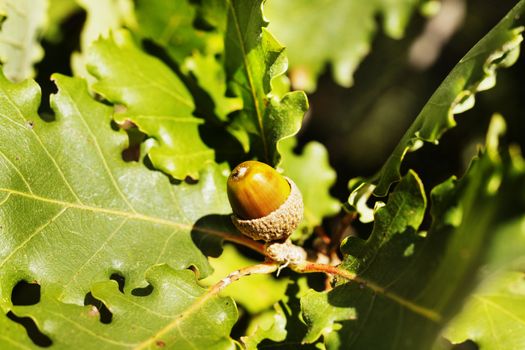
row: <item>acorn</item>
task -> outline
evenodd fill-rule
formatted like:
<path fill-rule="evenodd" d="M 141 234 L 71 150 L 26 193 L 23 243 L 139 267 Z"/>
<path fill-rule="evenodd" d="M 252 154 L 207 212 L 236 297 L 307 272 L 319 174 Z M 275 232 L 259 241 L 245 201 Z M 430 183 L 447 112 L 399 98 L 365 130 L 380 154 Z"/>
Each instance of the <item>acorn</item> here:
<path fill-rule="evenodd" d="M 255 240 L 274 241 L 285 241 L 297 227 L 303 216 L 303 202 L 301 193 L 292 180 L 278 173 L 275 169 L 268 165 L 257 161 L 247 161 L 240 164 L 232 171 L 227 182 L 227 193 L 233 211 L 232 220 L 239 231 Z"/>

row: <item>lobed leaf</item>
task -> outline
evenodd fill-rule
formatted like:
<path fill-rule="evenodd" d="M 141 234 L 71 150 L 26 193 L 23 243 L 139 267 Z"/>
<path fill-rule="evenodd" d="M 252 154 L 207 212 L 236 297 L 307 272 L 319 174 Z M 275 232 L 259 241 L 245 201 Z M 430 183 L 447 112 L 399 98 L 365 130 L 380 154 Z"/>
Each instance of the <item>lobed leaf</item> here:
<path fill-rule="evenodd" d="M 252 314 L 261 313 L 279 301 L 283 296 L 289 279 L 283 278 L 277 279 L 269 275 L 255 274 L 229 285 L 222 291 L 221 295 L 232 297 L 235 301 Z M 217 258 L 210 258 L 210 264 L 214 270 L 213 274 L 200 281 L 201 285 L 210 286 L 218 282 L 233 271 L 260 263 L 259 261 L 245 257 L 232 245 L 225 245 L 222 254 Z"/>
<path fill-rule="evenodd" d="M 84 306 L 61 303 L 52 296 L 44 294 L 40 303 L 33 306 L 15 306 L 12 311 L 19 317 L 33 317 L 39 321 L 41 331 L 53 340 L 53 348 L 60 349 L 85 348 L 88 343 L 90 348 L 113 349 L 155 349 L 159 348 L 186 349 L 197 348 L 234 349 L 233 340 L 229 338 L 229 333 L 237 318 L 237 312 L 232 299 L 219 297 L 197 285 L 194 273 L 188 270 L 175 270 L 165 265 L 157 265 L 150 268 L 145 276 L 152 288 L 151 295 L 136 295 L 121 292 L 116 281 L 107 281 L 95 283 L 91 288 L 92 296 L 105 305 L 111 314 L 109 323 L 101 317 L 102 309 L 89 304 Z"/>
<path fill-rule="evenodd" d="M 227 76 L 234 94 L 242 98 L 243 102 L 243 109 L 234 117 L 233 126 L 237 130 L 236 135 L 246 150 L 251 148 L 260 160 L 275 166 L 280 160 L 278 145 L 281 140 L 292 136 L 299 130 L 303 116 L 308 107 L 306 95 L 299 91 L 287 93 L 281 98 L 276 95 L 272 94 L 272 80 L 286 72 L 287 63 L 283 48 L 265 28 L 267 24 L 264 20 L 261 7 L 262 0 L 255 1 L 227 0 L 227 7 L 228 17 L 225 38 L 225 64 Z"/>
<path fill-rule="evenodd" d="M 525 10 L 525 1 L 520 1 L 498 24 L 465 55 L 449 74 L 431 97 L 378 173 L 366 181 L 356 181 L 351 183 L 352 194 L 349 199 L 349 205 L 356 207 L 372 192 L 378 196 L 385 196 L 392 184 L 400 179 L 400 165 L 406 153 L 418 149 L 425 142 L 437 143 L 443 133 L 456 125 L 454 115 L 465 111 L 473 107 L 476 93 L 492 88 L 496 81 L 496 72 L 498 68 L 511 66 L 519 56 L 520 44 L 523 40 L 522 33 L 524 28 L 523 14 Z M 370 221 L 371 215 L 365 215 L 365 221 Z"/>
<path fill-rule="evenodd" d="M 230 212 L 225 192 L 225 166 L 209 166 L 202 172 L 198 183 L 172 185 L 163 174 L 146 169 L 141 163 L 125 163 L 119 155 L 127 145 L 127 137 L 123 132 L 117 133 L 110 128 L 112 108 L 93 100 L 83 80 L 54 75 L 59 92 L 50 99 L 56 120 L 45 122 L 37 114 L 40 98 L 40 89 L 32 80 L 14 84 L 0 77 L 0 221 L 0 307 L 4 313 L 14 309 L 18 316 L 28 315 L 46 330 L 53 341 L 60 344 L 59 334 L 67 334 L 72 322 L 81 322 L 79 312 L 88 291 L 110 304 L 116 299 L 101 294 L 92 286 L 99 281 L 105 281 L 115 272 L 125 278 L 124 294 L 128 295 L 133 289 L 145 286 L 144 276 L 150 266 L 164 263 L 176 270 L 194 267 L 201 277 L 209 275 L 211 270 L 206 258 L 194 242 L 191 234 L 207 234 L 194 224 L 199 218 L 212 214 L 226 214 Z M 55 305 L 66 314 L 54 315 L 46 304 L 21 309 L 12 305 L 11 298 L 12 289 L 20 280 L 37 281 L 42 288 L 43 302 Z M 135 304 L 127 302 L 112 310 L 114 316 L 147 328 L 140 313 L 133 312 Z M 181 278 L 194 280 L 193 272 L 175 272 Z M 230 320 L 234 317 L 231 305 L 221 313 Z M 221 337 L 227 336 L 232 323 L 224 323 Z M 79 338 L 66 341 L 71 342 L 88 339 L 85 331 L 77 334 Z M 14 341 L 20 337 L 20 330 L 7 336 Z M 43 316 L 54 318 L 49 330 Z M 106 327 L 105 333 L 113 333 L 111 325 Z M 124 334 L 130 329 L 125 326 L 120 334 Z M 150 335 L 160 330 L 152 327 Z M 221 231 L 212 231 L 220 237 Z"/>
<path fill-rule="evenodd" d="M 187 0 L 172 1 L 154 0 L 138 0 L 135 5 L 137 20 L 139 26 L 138 31 L 142 37 L 152 39 L 159 45 L 166 48 L 171 57 L 180 64 L 195 51 L 206 52 L 210 35 L 203 31 L 198 30 L 194 27 L 197 11 L 196 7 Z"/>
<path fill-rule="evenodd" d="M 205 144 L 200 137 L 198 128 L 205 121 L 191 115 L 195 107 L 192 96 L 177 75 L 158 59 L 145 53 L 136 47 L 128 33 L 123 31 L 115 33 L 110 39 L 100 39 L 91 46 L 88 52 L 88 71 L 98 79 L 92 88 L 112 103 L 125 106 L 126 110 L 113 116 L 118 123 L 123 123 L 128 120 L 134 123 L 141 131 L 149 136 L 147 153 L 154 166 L 178 179 L 183 179 L 187 176 L 196 179 L 206 163 L 214 161 L 214 151 Z"/>
<path fill-rule="evenodd" d="M 117 30 L 122 27 L 132 27 L 136 26 L 132 0 L 109 1 L 101 0 L 75 0 L 80 7 L 86 12 L 86 20 L 82 29 L 80 37 L 80 52 L 73 52 L 71 56 L 71 65 L 74 75 L 92 81 L 92 78 L 86 70 L 86 52 L 93 42 L 101 38 L 108 38 L 112 32 Z"/>
<path fill-rule="evenodd" d="M 247 335 L 242 337 L 241 339 L 244 345 L 247 350 L 254 350 L 260 348 L 259 344 L 266 339 L 278 342 L 286 340 L 286 319 L 282 312 L 276 311 L 269 311 L 253 318 L 247 330 Z"/>
<path fill-rule="evenodd" d="M 343 243 L 342 252 L 349 255 L 344 259 L 343 267 L 355 273 L 360 284 L 353 282 L 341 284 L 321 298 L 317 293 L 307 294 L 303 311 L 311 329 L 319 330 L 307 340 L 312 340 L 323 333 L 327 348 L 349 347 L 383 349 L 421 349 L 430 347 L 446 323 L 458 310 L 462 301 L 474 286 L 478 272 L 483 264 L 491 260 L 495 247 L 507 247 L 504 260 L 501 250 L 499 255 L 500 264 L 512 262 L 524 250 L 523 229 L 515 230 L 510 234 L 502 229 L 503 225 L 517 218 L 523 218 L 525 179 L 523 160 L 517 156 L 504 153 L 499 157 L 497 139 L 503 130 L 501 117 L 495 117 L 489 131 L 487 148 L 472 164 L 468 171 L 460 181 L 452 178 L 432 189 L 432 224 L 427 234 L 417 233 L 424 211 L 424 192 L 413 173 L 409 172 L 396 187 L 385 207 L 378 210 L 373 232 L 366 242 L 350 239 Z M 325 307 L 334 309 L 333 314 L 343 307 L 355 310 L 358 319 L 340 321 L 341 330 L 331 333 L 326 313 L 321 318 L 308 302 L 310 298 L 327 299 Z M 383 337 L 376 337 L 379 331 Z"/>
<path fill-rule="evenodd" d="M 201 54 L 196 50 L 191 56 L 186 59 L 184 67 L 195 76 L 199 85 L 210 97 L 214 103 L 214 113 L 220 121 L 225 122 L 229 120 L 229 114 L 239 110 L 243 108 L 242 100 L 237 97 L 227 97 L 227 87 L 226 76 L 223 65 L 217 59 L 214 54 Z"/>

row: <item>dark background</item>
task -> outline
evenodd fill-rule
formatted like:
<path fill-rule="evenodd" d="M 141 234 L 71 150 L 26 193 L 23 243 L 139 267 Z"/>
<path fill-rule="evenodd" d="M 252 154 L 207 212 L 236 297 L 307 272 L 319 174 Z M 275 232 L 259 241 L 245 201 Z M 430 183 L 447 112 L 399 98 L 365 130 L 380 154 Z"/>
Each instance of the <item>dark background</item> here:
<path fill-rule="evenodd" d="M 409 48 L 417 37 L 421 34 L 428 19 L 418 14 L 414 16 L 403 40 L 394 40 L 386 36 L 379 30 L 372 44 L 372 49 L 356 72 L 354 87 L 344 88 L 334 84 L 329 70 L 320 78 L 317 91 L 309 96 L 311 112 L 300 135 L 300 145 L 312 140 L 318 140 L 328 147 L 331 163 L 339 173 L 337 183 L 332 190 L 333 195 L 344 201 L 348 198 L 347 182 L 352 177 L 373 175 L 379 169 L 432 94 L 456 64 L 517 2 L 513 0 L 479 0 L 466 2 L 465 16 L 462 23 L 442 49 L 434 64 L 421 71 L 410 65 L 408 58 Z M 497 83 L 494 88 L 477 94 L 475 108 L 456 116 L 458 126 L 445 133 L 438 146 L 427 144 L 416 152 L 407 155 L 404 167 L 416 169 L 428 188 L 446 179 L 452 174 L 461 175 L 476 152 L 476 145 L 483 143 L 490 117 L 495 113 L 500 113 L 507 119 L 509 140 L 525 146 L 525 129 L 523 85 L 525 64 L 521 55 L 516 64 L 508 69 L 500 69 L 497 74 Z"/>

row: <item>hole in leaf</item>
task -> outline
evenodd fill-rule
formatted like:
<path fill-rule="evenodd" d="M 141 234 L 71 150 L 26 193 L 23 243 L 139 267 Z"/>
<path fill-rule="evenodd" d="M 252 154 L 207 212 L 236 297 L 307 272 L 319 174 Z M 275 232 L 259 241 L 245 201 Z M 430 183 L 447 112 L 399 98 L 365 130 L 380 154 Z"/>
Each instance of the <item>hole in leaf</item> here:
<path fill-rule="evenodd" d="M 468 340 L 464 342 L 459 344 L 454 345 L 451 349 L 452 350 L 479 350 L 479 346 L 473 341 L 472 340 Z"/>
<path fill-rule="evenodd" d="M 32 342 L 37 345 L 41 347 L 48 347 L 52 345 L 52 342 L 50 338 L 39 330 L 34 320 L 29 317 L 18 317 L 11 311 L 7 313 L 7 317 L 13 321 L 21 325 L 25 328 L 28 335 Z"/>
<path fill-rule="evenodd" d="M 117 273 L 113 273 L 110 277 L 110 279 L 116 281 L 118 284 L 118 288 L 121 293 L 125 292 L 124 291 L 125 282 L 125 278 L 121 275 Z"/>
<path fill-rule="evenodd" d="M 153 285 L 149 284 L 148 286 L 141 288 L 136 288 L 131 291 L 131 294 L 135 296 L 141 296 L 141 297 L 150 295 L 153 291 L 154 288 Z"/>
<path fill-rule="evenodd" d="M 188 176 L 186 176 L 186 178 L 184 180 L 185 183 L 190 184 L 197 184 L 198 182 L 198 180 L 196 179 L 194 179 Z"/>
<path fill-rule="evenodd" d="M 12 291 L 11 298 L 13 305 L 33 305 L 37 304 L 40 300 L 40 292 L 41 288 L 39 284 L 35 283 L 29 283 L 23 280 L 16 284 Z"/>
<path fill-rule="evenodd" d="M 100 315 L 99 319 L 101 323 L 106 324 L 111 323 L 112 319 L 112 314 L 110 310 L 106 306 L 103 302 L 93 296 L 91 292 L 86 294 L 84 301 L 84 305 L 92 305 L 93 307 L 89 311 L 89 316 L 96 316 Z"/>
<path fill-rule="evenodd" d="M 197 267 L 193 265 L 189 266 L 186 268 L 191 271 L 195 274 L 197 278 L 199 277 L 200 273 Z"/>

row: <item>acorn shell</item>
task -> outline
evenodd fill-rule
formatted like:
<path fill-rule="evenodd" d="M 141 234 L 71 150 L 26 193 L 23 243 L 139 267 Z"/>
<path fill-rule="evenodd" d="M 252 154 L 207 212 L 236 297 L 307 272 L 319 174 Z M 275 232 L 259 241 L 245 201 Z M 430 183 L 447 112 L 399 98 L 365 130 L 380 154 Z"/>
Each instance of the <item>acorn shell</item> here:
<path fill-rule="evenodd" d="M 246 161 L 236 166 L 231 173 L 227 182 L 227 195 L 234 214 L 240 219 L 249 220 L 259 218 L 266 216 L 280 207 L 286 200 L 289 196 L 291 188 L 287 180 L 272 167 L 264 163 L 257 161 Z"/>
<path fill-rule="evenodd" d="M 287 177 L 284 177 L 290 185 L 290 194 L 284 203 L 274 211 L 264 217 L 248 220 L 244 220 L 232 214 L 232 221 L 239 231 L 249 237 L 255 240 L 274 241 L 286 240 L 293 232 L 297 227 L 303 217 L 303 211 L 304 209 L 302 196 L 300 191 L 293 181 Z"/>

